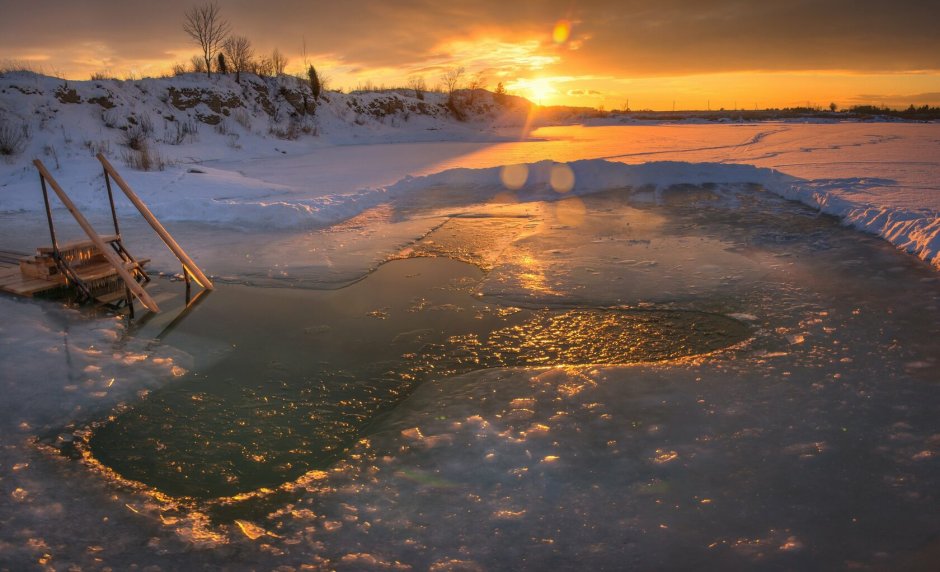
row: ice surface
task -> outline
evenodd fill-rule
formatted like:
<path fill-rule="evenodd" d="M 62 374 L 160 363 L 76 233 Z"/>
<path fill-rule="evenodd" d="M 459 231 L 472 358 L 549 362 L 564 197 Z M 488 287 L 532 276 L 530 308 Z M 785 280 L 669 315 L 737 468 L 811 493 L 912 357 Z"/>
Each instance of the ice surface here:
<path fill-rule="evenodd" d="M 281 487 L 215 503 L 181 502 L 34 447 L 30 440 L 63 425 L 111 417 L 114 403 L 155 382 L 172 387 L 167 356 L 185 368 L 234 350 L 198 337 L 179 340 L 154 334 L 174 316 L 161 316 L 127 337 L 120 320 L 89 317 L 51 304 L 2 300 L 4 313 L 27 329 L 1 328 L 3 377 L 8 397 L 0 501 L 4 561 L 18 568 L 42 559 L 63 566 L 270 567 L 311 565 L 334 569 L 441 568 L 643 568 L 825 569 L 852 566 L 927 569 L 940 518 L 936 496 L 940 439 L 936 415 L 940 297 L 935 270 L 887 245 L 748 184 L 679 187 L 628 197 L 616 191 L 575 196 L 582 208 L 562 207 L 562 201 L 474 205 L 475 216 L 455 217 L 410 247 L 412 252 L 484 260 L 491 268 L 481 285 L 483 300 L 532 306 L 616 306 L 699 310 L 734 316 L 751 324 L 752 340 L 720 354 L 650 365 L 495 369 L 431 380 L 386 415 L 375 419 L 363 440 L 329 470 L 314 470 Z M 55 360 L 20 361 L 38 348 L 61 348 L 63 315 L 68 317 L 71 350 L 117 338 L 127 350 Z M 51 401 L 69 377 L 93 382 Z M 127 381 L 121 395 L 106 387 L 111 377 Z M 425 209 L 413 204 L 401 212 L 418 217 Z"/>
<path fill-rule="evenodd" d="M 353 282 L 388 259 L 434 255 L 468 261 L 487 271 L 477 290 L 486 303 L 535 309 L 594 307 L 701 311 L 746 321 L 755 333 L 747 343 L 717 354 L 653 365 L 501 368 L 429 379 L 410 398 L 370 424 L 366 437 L 329 469 L 309 471 L 291 483 L 223 502 L 184 502 L 122 480 L 87 457 L 77 461 L 54 454 L 106 420 L 133 407 L 149 390 L 170 387 L 190 370 L 219 363 L 238 348 L 174 327 L 175 311 L 135 322 L 63 308 L 58 303 L 0 298 L 0 567 L 163 568 L 483 569 L 684 568 L 771 569 L 933 569 L 937 547 L 940 434 L 936 413 L 940 346 L 938 125 L 884 123 L 580 126 L 546 127 L 513 142 L 486 126 L 429 132 L 424 124 L 369 125 L 345 139 L 339 122 L 315 139 L 285 143 L 255 129 L 237 139 L 205 127 L 197 141 L 166 151 L 177 162 L 161 172 L 122 172 L 197 261 L 220 281 L 297 288 L 336 288 Z M 108 221 L 100 172 L 83 141 L 115 138 L 84 103 L 55 114 L 29 114 L 34 136 L 30 151 L 0 165 L 0 246 L 29 251 L 45 240 L 38 179 L 27 161 L 40 156 L 102 230 Z M 128 246 L 168 274 L 180 268 L 140 223 L 123 219 Z M 181 308 L 181 285 L 158 280 L 161 307 Z M 224 301 L 209 295 L 187 319 L 198 325 L 199 309 Z M 904 249 L 839 225 L 820 211 Z"/>

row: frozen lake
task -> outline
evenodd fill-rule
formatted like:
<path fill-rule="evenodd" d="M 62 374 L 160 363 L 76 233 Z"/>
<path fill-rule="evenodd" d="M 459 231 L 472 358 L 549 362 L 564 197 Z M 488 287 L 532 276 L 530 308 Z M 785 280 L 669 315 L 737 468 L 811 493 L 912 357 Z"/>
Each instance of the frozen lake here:
<path fill-rule="evenodd" d="M 162 279 L 154 288 L 165 314 L 133 322 L 49 303 L 0 298 L 0 370 L 5 398 L 0 404 L 0 564 L 7 567 L 159 568 L 488 569 L 932 569 L 940 550 L 940 423 L 936 415 L 940 369 L 940 280 L 931 264 L 749 181 L 750 170 L 708 168 L 702 181 L 693 167 L 663 165 L 651 185 L 643 171 L 615 172 L 589 164 L 563 171 L 530 166 L 530 180 L 546 169 L 544 187 L 513 192 L 512 172 L 454 172 L 364 199 L 351 218 L 283 228 L 179 220 L 167 226 L 222 285 L 182 317 L 181 285 Z M 204 166 L 212 183 L 233 175 L 252 189 L 275 185 L 284 201 L 330 200 L 451 168 L 485 168 L 544 160 L 679 161 L 774 167 L 829 197 L 902 210 L 937 209 L 937 126 L 867 124 L 771 125 L 728 126 L 569 127 L 538 130 L 544 141 L 383 145 L 327 148 L 302 156 Z M 128 244 L 168 273 L 176 270 L 137 227 L 128 224 Z M 3 243 L 27 243 L 28 216 L 3 215 Z"/>

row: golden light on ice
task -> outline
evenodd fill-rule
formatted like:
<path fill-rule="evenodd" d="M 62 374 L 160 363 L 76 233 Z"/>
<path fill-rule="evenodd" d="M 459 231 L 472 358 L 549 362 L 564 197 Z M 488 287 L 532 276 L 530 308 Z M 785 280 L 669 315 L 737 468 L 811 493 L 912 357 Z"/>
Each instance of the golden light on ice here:
<path fill-rule="evenodd" d="M 265 535 L 266 531 L 262 528 L 250 522 L 242 520 L 235 520 L 236 525 L 245 536 L 251 540 L 255 540 Z"/>
<path fill-rule="evenodd" d="M 550 174 L 550 184 L 553 190 L 559 193 L 565 193 L 569 191 L 573 188 L 575 181 L 575 176 L 572 170 L 567 164 L 560 163 L 552 166 Z"/>
<path fill-rule="evenodd" d="M 578 197 L 571 197 L 560 201 L 555 204 L 555 215 L 559 223 L 566 226 L 578 226 L 584 221 L 587 209 L 583 202 Z"/>
<path fill-rule="evenodd" d="M 528 170 L 527 165 L 519 164 L 517 165 L 507 165 L 502 168 L 500 172 L 500 177 L 501 181 L 506 188 L 512 190 L 520 189 L 525 183 L 528 177 Z"/>

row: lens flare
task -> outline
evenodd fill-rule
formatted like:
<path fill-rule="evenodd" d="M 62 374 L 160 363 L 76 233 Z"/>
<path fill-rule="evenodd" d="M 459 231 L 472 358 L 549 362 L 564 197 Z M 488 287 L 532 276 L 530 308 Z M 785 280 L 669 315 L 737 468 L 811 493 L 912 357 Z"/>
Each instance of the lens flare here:
<path fill-rule="evenodd" d="M 555 43 L 560 44 L 564 43 L 569 39 L 571 30 L 571 22 L 567 20 L 563 19 L 556 22 L 553 31 L 553 39 Z"/>
<path fill-rule="evenodd" d="M 519 164 L 517 165 L 507 165 L 502 168 L 500 172 L 500 177 L 501 181 L 506 188 L 512 190 L 517 190 L 523 187 L 528 177 L 528 170 L 527 165 Z"/>
<path fill-rule="evenodd" d="M 559 193 L 565 193 L 571 190 L 574 186 L 575 180 L 575 176 L 571 168 L 567 164 L 559 163 L 551 166 L 550 177 L 550 184 L 553 190 Z"/>

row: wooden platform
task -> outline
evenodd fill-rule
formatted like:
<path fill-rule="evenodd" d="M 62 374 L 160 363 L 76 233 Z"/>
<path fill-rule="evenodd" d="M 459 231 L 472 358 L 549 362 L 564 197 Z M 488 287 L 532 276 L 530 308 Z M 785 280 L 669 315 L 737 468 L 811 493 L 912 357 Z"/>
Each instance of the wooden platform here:
<path fill-rule="evenodd" d="M 27 277 L 22 274 L 20 267 L 20 260 L 29 258 L 29 254 L 4 250 L 0 250 L 0 291 L 22 296 L 31 297 L 41 293 L 63 288 L 63 283 L 59 282 Z"/>
<path fill-rule="evenodd" d="M 0 292 L 29 297 L 47 293 L 58 294 L 73 291 L 80 302 L 91 301 L 118 309 L 124 304 L 133 319 L 135 298 L 152 313 L 161 311 L 156 302 L 143 287 L 152 280 L 143 267 L 150 259 L 136 258 L 126 249 L 120 236 L 111 183 L 113 180 L 181 263 L 186 281 L 188 301 L 191 279 L 205 289 L 213 289 L 212 283 L 175 241 L 147 207 L 101 153 L 96 156 L 102 165 L 114 226 L 114 235 L 101 235 L 93 227 L 39 159 L 32 161 L 39 173 L 52 246 L 38 248 L 34 254 L 0 249 Z M 57 244 L 54 221 L 49 199 L 50 188 L 86 234 L 86 239 Z"/>
<path fill-rule="evenodd" d="M 50 293 L 67 287 L 65 275 L 57 274 L 46 278 L 32 277 L 24 274 L 21 263 L 35 259 L 26 253 L 0 249 L 0 291 L 16 295 L 30 297 Z M 117 276 L 117 271 L 106 261 L 84 264 L 76 268 L 76 274 L 82 281 L 91 282 L 110 279 Z M 124 263 L 124 269 L 130 271 L 143 267 L 150 259 L 142 259 L 135 263 Z M 88 246 L 88 241 L 76 241 L 62 246 L 71 249 L 78 249 Z M 36 250 L 40 256 L 52 251 L 52 247 L 41 247 Z M 122 298 L 124 294 L 122 289 L 117 296 L 105 295 L 109 302 Z M 104 237 L 109 241 L 117 240 L 116 237 Z"/>

